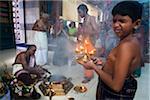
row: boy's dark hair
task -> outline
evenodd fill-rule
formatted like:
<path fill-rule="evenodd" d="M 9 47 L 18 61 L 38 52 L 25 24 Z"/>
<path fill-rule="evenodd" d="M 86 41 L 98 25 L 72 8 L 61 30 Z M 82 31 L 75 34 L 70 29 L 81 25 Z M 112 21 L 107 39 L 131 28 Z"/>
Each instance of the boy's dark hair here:
<path fill-rule="evenodd" d="M 86 5 L 84 4 L 80 4 L 77 9 L 79 10 L 80 8 L 83 12 L 84 10 L 87 14 L 88 10 L 88 9 Z"/>
<path fill-rule="evenodd" d="M 136 21 L 137 19 L 141 19 L 142 15 L 142 13 L 143 5 L 141 4 L 137 1 L 123 1 L 119 3 L 115 6 L 114 7 L 112 11 L 112 15 L 114 16 L 118 14 L 123 16 L 127 16 L 126 15 L 130 17 L 132 20 L 132 22 Z"/>
<path fill-rule="evenodd" d="M 33 47 L 37 48 L 36 47 L 36 45 L 32 44 L 31 45 L 27 45 L 27 51 Z"/>

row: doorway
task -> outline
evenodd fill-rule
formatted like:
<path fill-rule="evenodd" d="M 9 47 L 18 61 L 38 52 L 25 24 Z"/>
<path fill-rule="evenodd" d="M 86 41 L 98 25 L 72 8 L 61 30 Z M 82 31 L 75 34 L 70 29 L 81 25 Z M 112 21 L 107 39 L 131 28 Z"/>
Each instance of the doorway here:
<path fill-rule="evenodd" d="M 15 48 L 15 38 L 14 31 L 13 22 L 12 18 L 13 20 L 12 5 L 12 1 L 0 1 L 0 50 L 8 49 L 13 48 Z"/>

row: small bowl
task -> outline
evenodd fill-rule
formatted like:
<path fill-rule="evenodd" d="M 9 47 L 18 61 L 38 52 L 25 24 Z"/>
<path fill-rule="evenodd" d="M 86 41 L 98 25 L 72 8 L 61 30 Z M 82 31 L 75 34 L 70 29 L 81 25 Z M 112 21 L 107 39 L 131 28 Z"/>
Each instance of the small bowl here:
<path fill-rule="evenodd" d="M 74 87 L 74 89 L 76 92 L 83 93 L 87 91 L 87 88 L 85 86 L 81 85 L 78 85 Z"/>

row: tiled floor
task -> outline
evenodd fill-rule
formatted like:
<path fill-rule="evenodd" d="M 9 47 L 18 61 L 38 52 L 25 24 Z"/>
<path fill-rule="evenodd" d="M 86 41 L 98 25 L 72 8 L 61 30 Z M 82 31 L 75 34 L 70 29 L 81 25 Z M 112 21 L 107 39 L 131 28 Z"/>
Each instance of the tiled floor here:
<path fill-rule="evenodd" d="M 72 78 L 72 82 L 74 85 L 78 85 L 82 84 L 81 82 L 83 79 L 83 70 L 84 70 L 81 65 L 75 64 L 77 65 L 67 66 L 69 65 L 58 67 L 59 66 L 54 66 L 49 62 L 49 65 L 45 65 L 44 67 L 48 69 L 52 74 L 58 74 L 66 76 L 68 78 Z M 150 79 L 150 64 L 145 64 L 145 67 L 142 68 L 142 73 L 140 78 L 137 78 L 138 82 L 138 88 L 136 93 L 135 98 L 134 100 L 150 100 L 150 85 L 149 87 Z M 67 96 L 68 97 L 70 96 L 75 98 L 75 100 L 95 100 L 95 96 L 97 83 L 97 77 L 96 72 L 93 80 L 87 84 L 83 84 L 87 87 L 88 91 L 84 93 L 79 93 L 75 92 L 72 88 L 66 96 L 55 96 L 51 99 L 54 100 L 67 100 Z M 3 63 L 5 62 L 9 67 L 13 62 L 15 57 L 16 51 L 13 49 L 9 50 L 0 51 L 0 66 L 2 66 L 2 62 Z M 49 97 L 43 97 L 39 100 L 49 100 Z M 49 52 L 49 60 L 50 62 L 51 60 L 51 58 L 52 52 Z"/>

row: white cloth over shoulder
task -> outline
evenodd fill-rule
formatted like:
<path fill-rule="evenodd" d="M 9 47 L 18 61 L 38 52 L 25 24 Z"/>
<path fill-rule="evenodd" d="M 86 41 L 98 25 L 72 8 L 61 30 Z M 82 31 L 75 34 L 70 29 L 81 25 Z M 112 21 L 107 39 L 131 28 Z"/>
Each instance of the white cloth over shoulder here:
<path fill-rule="evenodd" d="M 35 65 L 35 56 L 31 56 L 30 59 L 29 65 L 30 67 L 34 67 Z"/>

